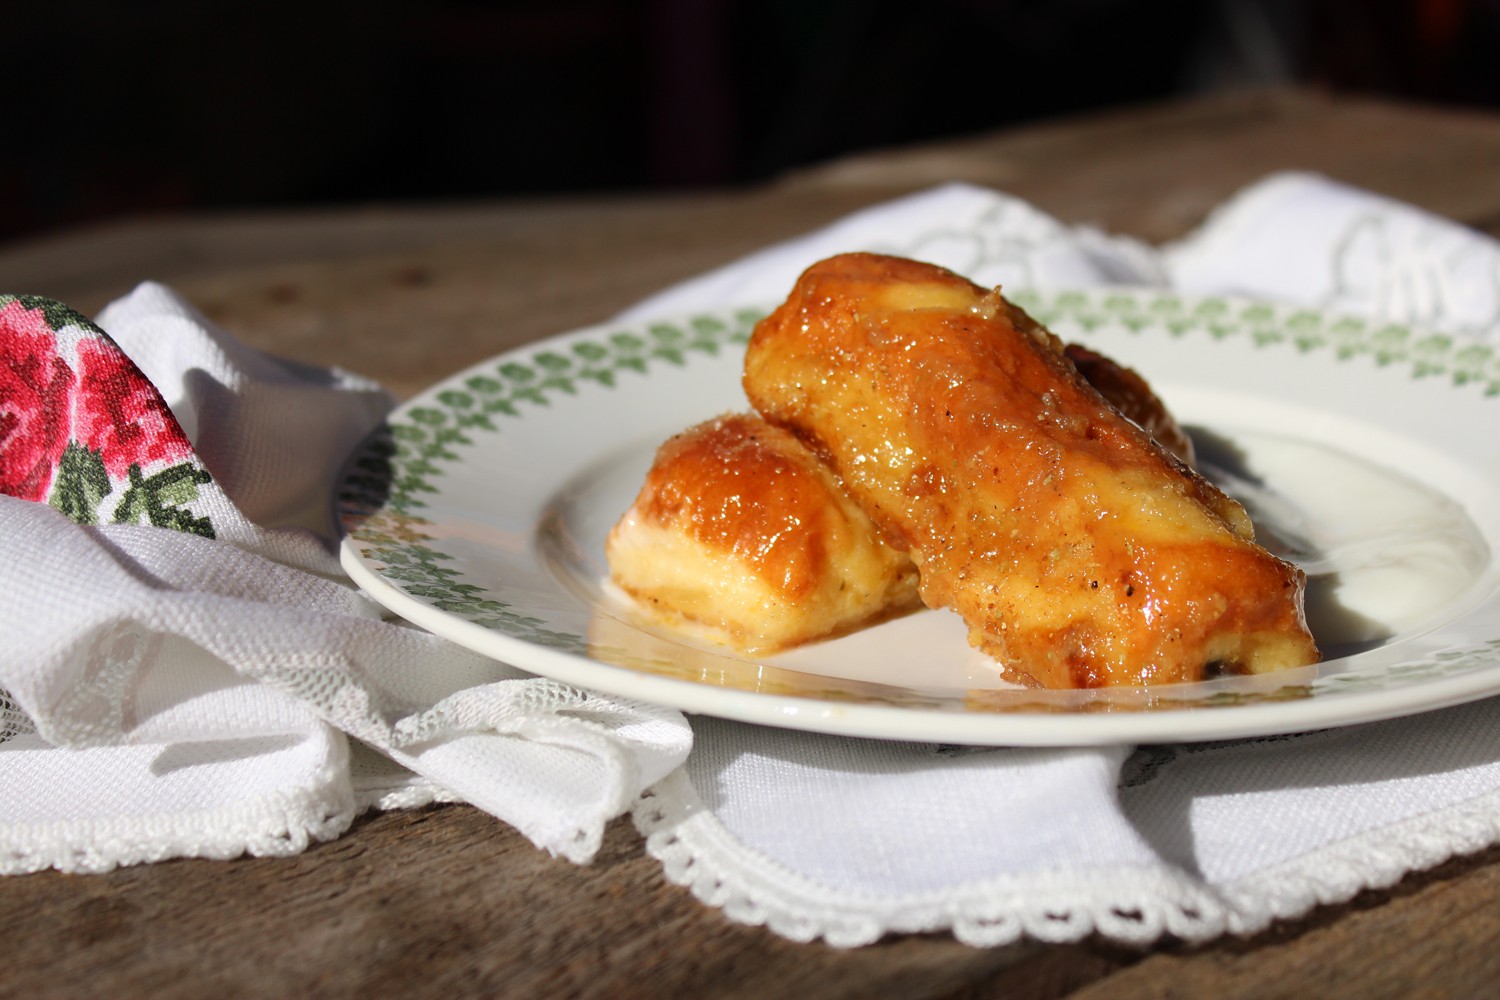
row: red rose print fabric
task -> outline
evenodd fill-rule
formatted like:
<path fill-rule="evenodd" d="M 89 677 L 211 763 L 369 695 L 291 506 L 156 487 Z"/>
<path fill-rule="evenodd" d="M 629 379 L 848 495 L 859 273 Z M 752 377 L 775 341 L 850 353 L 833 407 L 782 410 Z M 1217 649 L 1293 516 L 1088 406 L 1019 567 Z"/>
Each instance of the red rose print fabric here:
<path fill-rule="evenodd" d="M 0 493 L 50 504 L 80 523 L 144 523 L 214 537 L 211 518 L 192 509 L 200 488 L 212 480 L 158 391 L 110 338 L 81 315 L 54 301 L 28 296 L 0 295 Z"/>
<path fill-rule="evenodd" d="M 100 339 L 85 339 L 78 342 L 79 391 L 75 396 L 73 436 L 80 444 L 99 454 L 111 479 L 124 478 L 132 464 L 144 467 L 163 462 L 175 462 L 191 457 L 192 448 L 158 392 L 112 342 Z"/>
<path fill-rule="evenodd" d="M 0 370 L 0 451 L 5 457 L 0 466 L 0 491 L 29 500 L 44 500 L 67 441 L 67 408 L 74 380 L 72 371 L 58 357 L 56 334 L 40 310 L 28 309 L 15 299 L 0 306 L 0 347 L 5 355 Z"/>

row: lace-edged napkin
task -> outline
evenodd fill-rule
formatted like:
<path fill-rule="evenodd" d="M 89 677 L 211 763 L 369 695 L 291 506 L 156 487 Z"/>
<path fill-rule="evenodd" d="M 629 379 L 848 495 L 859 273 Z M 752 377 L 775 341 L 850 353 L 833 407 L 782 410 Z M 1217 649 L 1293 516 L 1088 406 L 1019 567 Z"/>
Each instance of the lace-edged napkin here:
<path fill-rule="evenodd" d="M 9 558 L 0 611 L 5 639 L 0 674 L 0 872 L 96 870 L 171 857 L 292 853 L 342 832 L 358 810 L 462 798 L 491 811 L 549 850 L 583 862 L 597 850 L 604 823 L 683 760 L 691 743 L 687 724 L 675 711 L 599 697 L 515 671 L 390 619 L 346 582 L 333 551 L 330 495 L 344 458 L 391 405 L 381 388 L 351 375 L 282 363 L 247 349 L 161 286 L 146 284 L 105 311 L 98 327 L 53 301 L 0 296 L 0 542 Z"/>
<path fill-rule="evenodd" d="M 972 945 L 1073 940 L 1092 934 L 1143 944 L 1167 935 L 1198 942 L 1226 932 L 1247 933 L 1494 842 L 1500 837 L 1500 701 L 1491 700 L 1407 719 L 1284 737 L 1163 747 L 1047 750 L 968 748 L 843 739 L 695 717 L 695 748 L 685 767 L 642 797 L 633 815 L 669 876 L 736 919 L 765 925 L 787 937 L 858 946 L 888 933 L 948 930 Z M 1129 284 L 1189 295 L 1235 294 L 1500 338 L 1500 247 L 1492 240 L 1424 212 L 1309 174 L 1272 176 L 1237 196 L 1190 238 L 1160 249 L 1065 225 L 1006 195 L 956 184 L 870 209 L 655 296 L 626 313 L 629 318 L 778 300 L 805 266 L 830 253 L 863 249 L 919 257 L 1007 289 Z"/>

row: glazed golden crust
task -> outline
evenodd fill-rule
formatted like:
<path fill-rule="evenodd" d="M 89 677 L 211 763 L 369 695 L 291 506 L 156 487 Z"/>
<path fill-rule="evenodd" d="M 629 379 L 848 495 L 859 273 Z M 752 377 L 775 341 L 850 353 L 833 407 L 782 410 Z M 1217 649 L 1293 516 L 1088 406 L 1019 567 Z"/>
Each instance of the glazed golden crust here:
<path fill-rule="evenodd" d="M 1064 349 L 1065 355 L 1087 382 L 1095 389 L 1119 412 L 1144 430 L 1160 444 L 1189 466 L 1195 465 L 1195 453 L 1191 438 L 1170 413 L 1145 380 L 1138 373 L 1087 347 L 1069 342 Z"/>
<path fill-rule="evenodd" d="M 1302 575 L 1256 545 L 1245 511 L 1153 441 L 1150 433 L 1123 417 L 1080 375 L 1059 341 L 1001 296 L 937 267 L 897 258 L 855 253 L 825 260 L 806 271 L 786 302 L 756 328 L 747 352 L 743 385 L 752 404 L 768 420 L 793 432 L 829 464 L 845 489 L 896 548 L 907 551 L 920 569 L 922 598 L 931 607 L 952 607 L 966 619 L 972 643 L 994 656 L 1011 676 L 1053 688 L 1154 684 L 1201 679 L 1219 672 L 1258 672 L 1313 663 L 1318 657 L 1301 612 Z"/>
<path fill-rule="evenodd" d="M 915 567 L 907 556 L 884 543 L 866 515 L 845 496 L 829 469 L 787 432 L 745 413 L 703 423 L 669 439 L 660 449 L 635 502 L 610 533 L 605 550 L 614 581 L 668 621 L 692 621 L 706 628 L 711 637 L 748 651 L 772 650 L 827 636 L 878 617 L 920 605 Z"/>

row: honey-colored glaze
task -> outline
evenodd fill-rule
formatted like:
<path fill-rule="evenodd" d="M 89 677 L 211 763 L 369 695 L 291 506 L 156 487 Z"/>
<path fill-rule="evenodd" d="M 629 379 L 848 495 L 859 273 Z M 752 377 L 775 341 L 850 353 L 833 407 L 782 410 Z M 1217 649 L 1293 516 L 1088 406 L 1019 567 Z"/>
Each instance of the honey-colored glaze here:
<path fill-rule="evenodd" d="M 1069 342 L 1064 349 L 1065 355 L 1087 382 L 1124 416 L 1138 425 L 1157 441 L 1189 466 L 1195 465 L 1195 454 L 1191 438 L 1170 413 L 1145 380 L 1138 373 L 1087 347 Z"/>
<path fill-rule="evenodd" d="M 915 567 L 907 556 L 884 543 L 868 518 L 840 489 L 829 469 L 788 433 L 746 413 L 722 417 L 679 433 L 661 446 L 636 501 L 607 536 L 606 554 L 615 583 L 668 621 L 691 621 L 706 628 L 710 637 L 748 651 L 773 650 L 829 635 L 876 617 L 919 606 Z"/>
<path fill-rule="evenodd" d="M 1302 617 L 1302 573 L 1256 545 L 1245 511 L 1188 468 L 1112 407 L 1079 373 L 1059 341 L 1001 296 L 940 268 L 898 258 L 852 253 L 820 262 L 803 274 L 787 301 L 757 327 L 748 347 L 743 386 L 761 415 L 798 436 L 829 463 L 851 497 L 897 548 L 907 550 L 920 569 L 922 598 L 931 607 L 951 607 L 964 616 L 972 643 L 991 655 L 1016 679 L 1059 688 L 1152 684 L 1197 680 L 1223 672 L 1260 672 L 1315 663 L 1318 654 Z"/>

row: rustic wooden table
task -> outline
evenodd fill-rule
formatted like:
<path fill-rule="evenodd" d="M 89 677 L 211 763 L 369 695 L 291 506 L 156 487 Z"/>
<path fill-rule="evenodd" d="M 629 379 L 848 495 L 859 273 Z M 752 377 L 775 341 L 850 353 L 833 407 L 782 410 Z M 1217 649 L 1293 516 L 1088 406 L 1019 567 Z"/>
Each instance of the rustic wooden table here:
<path fill-rule="evenodd" d="M 401 996 L 1050 997 L 1487 996 L 1500 978 L 1500 848 L 1459 860 L 1249 939 L 1131 951 L 1100 942 L 974 950 L 944 937 L 902 937 L 851 952 L 788 942 L 760 928 L 734 924 L 665 880 L 625 820 L 612 826 L 599 860 L 584 868 L 544 855 L 503 824 L 472 808 L 454 806 L 366 817 L 343 837 L 290 860 L 178 861 L 85 877 L 46 873 L 0 880 L 0 996 Z M 944 144 L 858 156 L 748 191 L 137 220 L 0 248 L 0 288 L 55 297 L 90 313 L 146 277 L 171 284 L 244 339 L 283 356 L 360 370 L 407 394 L 465 365 L 530 340 L 600 320 L 660 287 L 887 197 L 963 178 L 1015 193 L 1060 218 L 1160 242 L 1184 234 L 1234 190 L 1274 169 L 1311 168 L 1500 235 L 1500 118 L 1297 91 L 1274 91 L 1117 112 Z"/>

